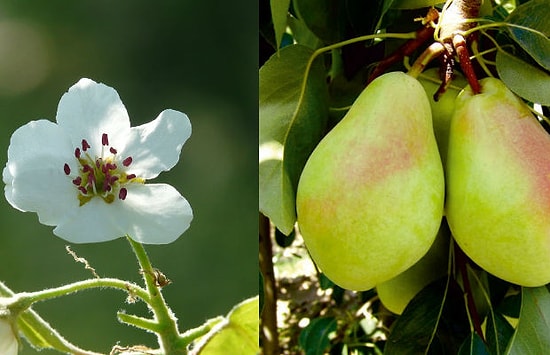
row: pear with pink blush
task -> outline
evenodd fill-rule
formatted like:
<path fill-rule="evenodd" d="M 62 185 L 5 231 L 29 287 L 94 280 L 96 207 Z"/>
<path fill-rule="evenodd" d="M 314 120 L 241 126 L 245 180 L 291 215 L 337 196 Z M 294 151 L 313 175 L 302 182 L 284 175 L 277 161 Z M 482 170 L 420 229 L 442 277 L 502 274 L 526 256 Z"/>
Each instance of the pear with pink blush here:
<path fill-rule="evenodd" d="M 321 141 L 308 159 L 301 176 L 297 192 L 297 207 L 298 225 L 311 256 L 323 273 L 340 287 L 353 290 L 366 290 L 394 277 L 410 267 L 425 255 L 434 241 L 442 218 L 444 198 L 444 179 L 442 166 L 433 130 L 430 106 L 427 95 L 418 80 L 402 72 L 391 72 L 383 75 L 375 80 L 361 93 L 345 116 Z"/>

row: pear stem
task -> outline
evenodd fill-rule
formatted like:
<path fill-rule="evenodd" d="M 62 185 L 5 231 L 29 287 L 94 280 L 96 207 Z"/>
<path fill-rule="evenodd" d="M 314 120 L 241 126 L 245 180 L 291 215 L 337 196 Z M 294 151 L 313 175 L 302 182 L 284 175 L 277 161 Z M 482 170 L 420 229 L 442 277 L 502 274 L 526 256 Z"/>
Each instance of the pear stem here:
<path fill-rule="evenodd" d="M 474 300 L 472 291 L 471 286 L 468 275 L 468 267 L 467 269 L 468 258 L 464 252 L 460 248 L 457 243 L 454 243 L 455 251 L 455 259 L 462 277 L 463 285 L 467 300 L 467 306 L 469 315 L 470 315 L 474 330 L 483 341 L 486 342 L 484 336 L 481 324 L 481 320 Z"/>

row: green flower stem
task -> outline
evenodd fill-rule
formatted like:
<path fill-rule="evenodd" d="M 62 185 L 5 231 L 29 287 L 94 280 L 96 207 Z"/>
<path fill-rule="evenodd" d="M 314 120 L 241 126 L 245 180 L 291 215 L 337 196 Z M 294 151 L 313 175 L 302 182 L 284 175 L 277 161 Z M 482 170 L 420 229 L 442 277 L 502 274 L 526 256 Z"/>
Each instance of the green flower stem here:
<path fill-rule="evenodd" d="M 64 353 L 78 355 L 103 355 L 99 353 L 82 349 L 71 343 L 61 336 L 54 328 L 32 309 L 27 309 L 20 313 L 17 319 L 17 324 L 20 333 L 23 333 L 28 342 L 38 349 L 55 349 Z M 0 281 L 0 296 L 5 297 L 12 297 L 16 294 Z"/>
<path fill-rule="evenodd" d="M 127 324 L 155 333 L 159 332 L 160 330 L 159 324 L 156 321 L 149 319 L 133 315 L 122 312 L 118 312 L 117 315 L 120 321 Z"/>
<path fill-rule="evenodd" d="M 209 320 L 202 325 L 196 328 L 190 329 L 184 332 L 180 337 L 178 344 L 183 347 L 186 347 L 192 342 L 196 339 L 203 336 L 207 334 L 218 324 L 223 321 L 224 321 L 224 317 L 220 316 Z"/>
<path fill-rule="evenodd" d="M 180 354 L 187 354 L 186 347 L 179 347 L 178 342 L 180 337 L 177 325 L 177 320 L 167 305 L 161 293 L 161 289 L 157 284 L 155 278 L 155 272 L 144 248 L 142 244 L 131 239 L 128 235 L 127 238 L 134 252 L 142 270 L 142 274 L 146 284 L 149 295 L 149 305 L 155 317 L 155 320 L 159 326 L 157 334 L 161 349 L 165 355 Z"/>
<path fill-rule="evenodd" d="M 74 293 L 80 291 L 93 288 L 110 288 L 122 290 L 128 293 L 133 297 L 135 296 L 148 303 L 150 302 L 150 296 L 145 290 L 136 284 L 114 278 L 96 278 L 76 282 L 62 286 L 34 292 L 23 292 L 14 294 L 5 305 L 13 313 L 17 314 L 27 309 L 35 302 L 47 300 Z"/>

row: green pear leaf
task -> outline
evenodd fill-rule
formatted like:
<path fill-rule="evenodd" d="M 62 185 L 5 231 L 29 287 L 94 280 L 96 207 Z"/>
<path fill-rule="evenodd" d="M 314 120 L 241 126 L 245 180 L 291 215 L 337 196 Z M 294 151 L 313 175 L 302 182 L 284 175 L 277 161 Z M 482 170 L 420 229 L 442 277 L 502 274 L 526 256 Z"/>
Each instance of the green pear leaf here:
<path fill-rule="evenodd" d="M 509 26 L 508 29 L 513 39 L 540 65 L 547 70 L 550 70 L 550 40 L 548 37 L 550 34 L 550 21 L 547 20 L 550 16 L 550 8 L 548 0 L 531 0 L 517 7 L 507 18 L 505 22 L 524 27 L 522 28 Z"/>
<path fill-rule="evenodd" d="M 299 337 L 299 344 L 301 348 L 305 350 L 305 355 L 323 355 L 330 342 L 329 334 L 337 330 L 337 323 L 335 318 L 331 317 L 324 317 L 313 319 L 307 327 L 303 329 Z"/>
<path fill-rule="evenodd" d="M 209 333 L 199 340 L 195 348 L 193 348 L 193 354 L 202 355 L 220 355 L 231 354 L 254 355 L 259 353 L 258 335 L 259 333 L 259 299 L 257 296 L 248 299 L 236 305 L 222 321 L 216 323 Z"/>
<path fill-rule="evenodd" d="M 486 335 L 487 344 L 491 353 L 496 355 L 503 354 L 506 348 L 508 343 L 514 332 L 514 330 L 512 326 L 501 313 L 496 312 L 492 312 L 487 316 Z"/>
<path fill-rule="evenodd" d="M 330 44 L 340 40 L 341 34 L 341 30 L 339 29 L 340 15 L 340 6 L 341 2 L 329 0 L 294 0 L 293 4 L 296 11 L 297 15 L 315 35 L 326 43 Z"/>
<path fill-rule="evenodd" d="M 506 354 L 546 354 L 550 348 L 550 294 L 547 288 L 543 286 L 535 288 L 522 287 L 522 297 L 519 321 L 515 332 L 510 341 Z"/>
<path fill-rule="evenodd" d="M 550 76 L 547 72 L 529 64 L 518 58 L 509 54 L 498 51 L 496 58 L 497 71 L 501 79 L 509 89 L 519 96 L 529 101 L 547 106 L 550 105 Z"/>
<path fill-rule="evenodd" d="M 284 48 L 270 58 L 260 70 L 259 91 L 260 108 L 259 112 L 260 174 L 259 199 L 260 212 L 270 218 L 280 231 L 288 235 L 292 230 L 296 219 L 295 196 L 299 177 L 307 159 L 323 135 L 328 115 L 327 99 L 328 95 L 327 85 L 325 81 L 326 72 L 320 60 L 316 59 L 309 65 L 313 51 L 305 46 L 293 45 Z"/>
<path fill-rule="evenodd" d="M 276 44 L 278 50 L 281 46 L 282 38 L 286 30 L 287 24 L 287 17 L 288 11 L 290 4 L 290 0 L 270 0 L 270 6 L 275 35 Z"/>
<path fill-rule="evenodd" d="M 484 342 L 477 333 L 474 332 L 466 339 L 460 348 L 458 355 L 488 355 L 490 354 L 485 343 Z"/>

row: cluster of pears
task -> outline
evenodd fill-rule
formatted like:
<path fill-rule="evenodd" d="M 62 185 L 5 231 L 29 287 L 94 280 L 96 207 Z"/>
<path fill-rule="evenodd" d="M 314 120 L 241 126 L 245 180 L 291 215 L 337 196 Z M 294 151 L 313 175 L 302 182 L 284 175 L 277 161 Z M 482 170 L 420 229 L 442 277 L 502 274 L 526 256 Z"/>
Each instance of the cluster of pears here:
<path fill-rule="evenodd" d="M 550 282 L 550 138 L 525 104 L 497 78 L 480 79 L 481 93 L 474 95 L 469 87 L 445 94 L 437 104 L 427 96 L 433 87 L 402 72 L 392 72 L 382 75 L 367 86 L 344 117 L 320 142 L 307 161 L 299 182 L 296 202 L 299 228 L 312 258 L 328 278 L 343 288 L 360 291 L 376 287 L 383 302 L 385 297 L 396 313 L 400 313 L 409 299 L 424 286 L 446 272 L 450 233 L 466 254 L 483 269 L 504 280 L 524 286 L 539 286 Z M 444 214 L 451 230 L 443 233 L 442 222 Z"/>

